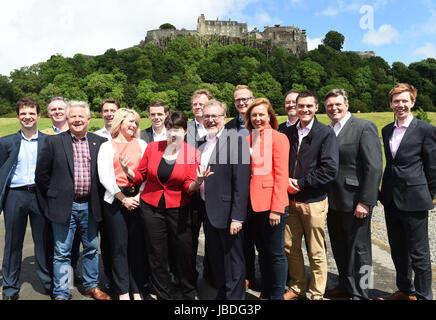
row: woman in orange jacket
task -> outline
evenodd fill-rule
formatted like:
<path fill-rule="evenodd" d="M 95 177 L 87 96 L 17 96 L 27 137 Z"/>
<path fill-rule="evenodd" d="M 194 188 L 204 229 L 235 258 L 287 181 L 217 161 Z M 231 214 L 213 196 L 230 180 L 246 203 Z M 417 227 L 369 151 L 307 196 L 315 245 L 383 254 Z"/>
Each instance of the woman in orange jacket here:
<path fill-rule="evenodd" d="M 257 98 L 250 104 L 245 115 L 246 121 L 246 127 L 251 134 L 247 137 L 250 149 L 252 161 L 252 174 L 250 184 L 250 207 L 245 228 L 255 237 L 255 242 L 259 255 L 259 261 L 261 276 L 261 299 L 283 299 L 283 293 L 285 288 L 287 273 L 287 261 L 284 249 L 284 233 L 288 212 L 289 201 L 287 191 L 289 172 L 289 141 L 285 135 L 276 131 L 278 123 L 271 104 L 266 98 Z"/>

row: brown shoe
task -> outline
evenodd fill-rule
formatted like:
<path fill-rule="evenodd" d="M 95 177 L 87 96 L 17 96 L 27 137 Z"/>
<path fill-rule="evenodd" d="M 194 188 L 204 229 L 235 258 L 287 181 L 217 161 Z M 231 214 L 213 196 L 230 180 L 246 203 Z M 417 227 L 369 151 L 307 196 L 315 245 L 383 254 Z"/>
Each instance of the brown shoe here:
<path fill-rule="evenodd" d="M 312 300 L 320 301 L 323 300 L 323 296 L 312 296 L 311 299 Z"/>
<path fill-rule="evenodd" d="M 84 296 L 92 297 L 97 300 L 111 300 L 111 297 L 107 294 L 101 290 L 97 287 L 94 288 L 85 292 Z"/>
<path fill-rule="evenodd" d="M 347 299 L 351 298 L 348 294 L 344 292 L 338 287 L 336 287 L 336 288 L 328 290 L 326 290 L 324 296 L 329 299 Z"/>
<path fill-rule="evenodd" d="M 284 294 L 284 300 L 304 300 L 306 299 L 306 295 L 304 294 L 300 294 L 300 295 L 296 293 L 291 289 Z"/>
<path fill-rule="evenodd" d="M 245 282 L 246 290 L 251 289 L 253 290 L 256 286 L 256 283 L 254 279 L 252 280 L 246 280 Z"/>
<path fill-rule="evenodd" d="M 378 297 L 378 300 L 417 300 L 416 296 L 408 295 L 400 291 L 398 291 L 386 296 Z"/>

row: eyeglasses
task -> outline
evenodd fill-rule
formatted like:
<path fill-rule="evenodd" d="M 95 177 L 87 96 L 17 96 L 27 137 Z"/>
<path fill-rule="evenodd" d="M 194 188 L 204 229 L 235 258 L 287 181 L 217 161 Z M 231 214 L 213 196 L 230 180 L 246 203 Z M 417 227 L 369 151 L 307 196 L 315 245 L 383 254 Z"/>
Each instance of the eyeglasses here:
<path fill-rule="evenodd" d="M 223 115 L 203 115 L 203 120 L 211 121 L 215 121 L 219 119 L 219 118 L 225 116 Z"/>
<path fill-rule="evenodd" d="M 253 97 L 246 97 L 248 98 L 243 98 L 235 99 L 234 102 L 238 104 L 243 103 L 245 103 L 253 99 Z"/>

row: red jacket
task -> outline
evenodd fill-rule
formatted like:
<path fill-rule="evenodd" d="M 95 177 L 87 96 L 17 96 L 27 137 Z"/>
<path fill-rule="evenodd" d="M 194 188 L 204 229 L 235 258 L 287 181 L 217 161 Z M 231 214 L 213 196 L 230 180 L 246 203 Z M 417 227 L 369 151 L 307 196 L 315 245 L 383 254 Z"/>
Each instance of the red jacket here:
<path fill-rule="evenodd" d="M 247 137 L 249 146 L 252 148 L 252 174 L 250 182 L 250 195 L 251 205 L 254 212 L 273 211 L 279 213 L 284 213 L 285 209 L 289 204 L 289 200 L 287 190 L 289 175 L 289 156 L 290 146 L 287 136 L 273 129 L 269 125 L 264 129 L 260 130 L 260 134 L 253 148 L 253 133 Z"/>
<path fill-rule="evenodd" d="M 190 203 L 192 193 L 189 192 L 189 186 L 195 180 L 197 175 L 196 171 L 199 165 L 199 151 L 193 147 L 184 142 L 177 157 L 175 165 L 170 177 L 166 183 L 162 184 L 159 179 L 157 171 L 165 150 L 167 143 L 166 141 L 158 141 L 149 143 L 137 168 L 134 170 L 135 176 L 133 183 L 137 185 L 146 180 L 145 188 L 141 194 L 141 198 L 147 203 L 157 208 L 162 194 L 164 194 L 166 208 L 174 208 L 184 206 Z"/>

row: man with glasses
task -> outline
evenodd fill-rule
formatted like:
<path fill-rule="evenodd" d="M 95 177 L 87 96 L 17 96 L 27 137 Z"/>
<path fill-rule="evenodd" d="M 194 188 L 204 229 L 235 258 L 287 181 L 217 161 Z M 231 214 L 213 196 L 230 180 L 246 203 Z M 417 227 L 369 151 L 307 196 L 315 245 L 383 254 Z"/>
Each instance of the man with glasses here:
<path fill-rule="evenodd" d="M 239 133 L 245 136 L 249 135 L 248 129 L 245 129 L 245 123 L 244 116 L 249 105 L 253 100 L 254 98 L 252 90 L 248 86 L 244 85 L 238 85 L 234 93 L 234 103 L 235 107 L 238 111 L 239 114 L 233 119 L 226 124 L 225 127 L 228 130 L 235 130 Z"/>
<path fill-rule="evenodd" d="M 201 156 L 200 163 L 203 168 L 210 168 L 211 175 L 200 185 L 199 209 L 204 213 L 204 226 L 206 247 L 218 291 L 216 300 L 240 300 L 244 298 L 245 290 L 245 263 L 241 230 L 242 224 L 246 219 L 249 190 L 249 184 L 251 173 L 251 159 L 246 139 L 232 130 L 225 130 L 224 126 L 226 119 L 226 104 L 213 100 L 205 105 L 203 111 L 203 123 L 208 133 L 203 144 L 200 145 Z"/>

